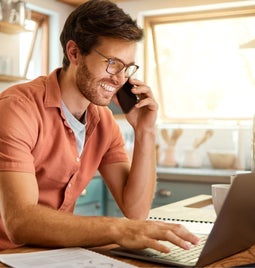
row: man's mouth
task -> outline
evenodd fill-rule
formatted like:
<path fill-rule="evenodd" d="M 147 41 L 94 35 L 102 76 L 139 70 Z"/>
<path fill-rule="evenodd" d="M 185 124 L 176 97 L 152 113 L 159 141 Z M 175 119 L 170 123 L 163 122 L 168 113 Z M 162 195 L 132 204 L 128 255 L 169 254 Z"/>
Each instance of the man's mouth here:
<path fill-rule="evenodd" d="M 101 87 L 107 91 L 109 92 L 113 92 L 117 89 L 114 87 L 104 83 L 100 83 Z"/>

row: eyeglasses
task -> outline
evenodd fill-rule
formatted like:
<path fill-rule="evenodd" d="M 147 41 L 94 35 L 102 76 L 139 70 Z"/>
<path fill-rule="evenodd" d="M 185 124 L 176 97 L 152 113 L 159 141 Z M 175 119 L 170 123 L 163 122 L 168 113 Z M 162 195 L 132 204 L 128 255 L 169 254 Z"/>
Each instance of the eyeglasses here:
<path fill-rule="evenodd" d="M 106 68 L 106 72 L 110 74 L 115 75 L 119 73 L 124 69 L 125 69 L 125 77 L 129 78 L 130 77 L 138 70 L 139 66 L 134 64 L 127 65 L 125 64 L 120 60 L 116 58 L 109 58 L 104 55 L 98 51 L 96 50 L 94 50 L 96 53 L 105 58 L 108 64 Z"/>

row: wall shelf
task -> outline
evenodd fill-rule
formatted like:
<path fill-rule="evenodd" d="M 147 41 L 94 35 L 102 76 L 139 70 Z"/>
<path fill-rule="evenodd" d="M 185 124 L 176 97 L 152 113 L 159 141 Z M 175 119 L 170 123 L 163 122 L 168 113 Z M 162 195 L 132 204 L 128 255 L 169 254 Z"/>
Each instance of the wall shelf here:
<path fill-rule="evenodd" d="M 0 32 L 7 34 L 17 34 L 21 32 L 27 31 L 23 26 L 16 24 L 12 24 L 4 21 L 0 21 Z"/>
<path fill-rule="evenodd" d="M 24 27 L 18 24 L 15 24 L 9 23 L 5 21 L 0 21 L 0 33 L 11 35 L 19 34 L 19 33 L 27 31 Z M 19 76 L 2 74 L 0 72 L 0 82 L 16 82 L 24 80 L 27 78 Z"/>
<path fill-rule="evenodd" d="M 0 74 L 0 82 L 16 82 L 24 80 L 28 80 L 24 77 L 14 76 L 10 75 L 6 75 Z"/>

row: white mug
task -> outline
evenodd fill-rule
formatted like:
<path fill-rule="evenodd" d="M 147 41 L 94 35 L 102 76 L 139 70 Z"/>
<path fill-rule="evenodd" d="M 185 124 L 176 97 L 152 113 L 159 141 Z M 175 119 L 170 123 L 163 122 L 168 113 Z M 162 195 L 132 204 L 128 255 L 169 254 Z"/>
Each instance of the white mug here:
<path fill-rule="evenodd" d="M 224 202 L 227 195 L 228 191 L 230 187 L 230 184 L 213 184 L 211 185 L 212 197 L 213 204 L 216 214 L 217 215 L 218 215 Z"/>

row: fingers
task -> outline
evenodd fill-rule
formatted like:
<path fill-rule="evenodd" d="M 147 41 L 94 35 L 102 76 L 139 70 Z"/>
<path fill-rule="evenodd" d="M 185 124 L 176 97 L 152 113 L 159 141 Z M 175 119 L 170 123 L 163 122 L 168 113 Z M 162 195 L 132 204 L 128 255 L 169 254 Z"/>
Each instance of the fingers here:
<path fill-rule="evenodd" d="M 144 95 L 149 97 L 153 97 L 153 95 L 150 88 L 143 82 L 137 79 L 133 79 L 131 80 L 130 78 L 130 82 L 136 87 L 132 88 L 136 91 L 136 94 L 142 94 L 140 95 L 144 94 Z"/>
<path fill-rule="evenodd" d="M 168 241 L 184 249 L 190 249 L 191 244 L 197 245 L 199 242 L 199 238 L 187 230 L 183 225 L 179 224 L 164 223 L 162 222 L 163 225 L 159 226 L 161 227 L 161 233 L 155 233 L 155 237 L 154 235 L 153 238 L 159 240 Z"/>
<path fill-rule="evenodd" d="M 158 251 L 164 253 L 168 253 L 172 250 L 169 247 L 157 240 L 150 239 L 149 241 L 149 238 L 146 244 L 147 246 L 144 248 L 150 248 Z"/>
<path fill-rule="evenodd" d="M 188 231 L 185 227 L 179 224 L 174 224 L 171 226 L 171 230 L 168 235 L 168 240 L 172 242 L 174 244 L 184 249 L 190 249 L 191 244 L 193 244 L 195 245 L 199 243 L 199 238 L 193 234 Z"/>
<path fill-rule="evenodd" d="M 142 249 L 149 248 L 165 253 L 171 252 L 170 244 L 168 245 L 161 242 L 166 241 L 187 250 L 191 248 L 191 244 L 195 245 L 199 243 L 199 238 L 193 234 L 188 231 L 183 225 L 179 224 L 174 224 L 162 222 L 150 221 L 126 221 L 125 228 L 123 231 L 119 241 L 116 242 L 125 247 L 129 248 Z"/>
<path fill-rule="evenodd" d="M 145 84 L 139 80 L 135 79 L 130 79 L 130 82 L 136 86 L 132 88 L 132 92 L 137 95 L 139 96 L 139 101 L 136 105 L 137 108 L 141 108 L 146 106 L 150 109 L 153 110 L 157 110 L 158 108 L 158 106 L 155 100 L 154 99 L 151 89 Z"/>

